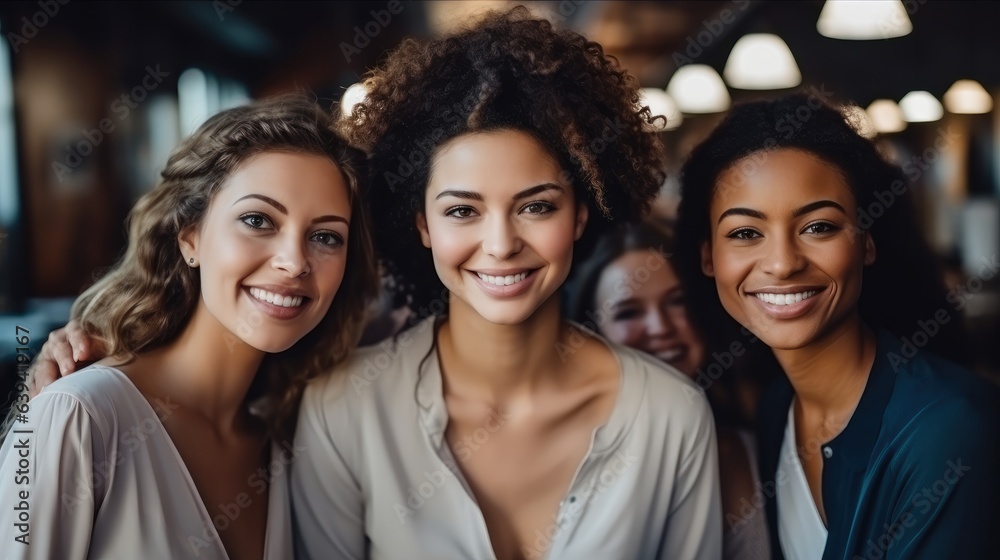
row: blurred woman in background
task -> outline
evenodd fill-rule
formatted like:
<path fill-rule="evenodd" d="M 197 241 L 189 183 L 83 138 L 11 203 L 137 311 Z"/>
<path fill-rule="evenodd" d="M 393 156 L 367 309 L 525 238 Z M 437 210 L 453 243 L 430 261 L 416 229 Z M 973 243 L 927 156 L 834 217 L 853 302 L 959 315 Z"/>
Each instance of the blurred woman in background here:
<path fill-rule="evenodd" d="M 614 342 L 644 351 L 675 367 L 695 381 L 707 392 L 715 414 L 718 431 L 720 478 L 724 519 L 724 559 L 754 559 L 770 557 L 764 511 L 750 506 L 759 487 L 756 462 L 756 443 L 750 427 L 755 411 L 759 388 L 736 366 L 737 358 L 745 354 L 741 341 L 712 353 L 690 316 L 697 311 L 688 308 L 685 292 L 670 257 L 674 254 L 674 239 L 666 227 L 656 222 L 646 221 L 636 225 L 628 225 L 606 233 L 598 242 L 591 256 L 581 264 L 573 279 L 574 290 L 570 302 L 570 317 Z M 715 366 L 708 370 L 710 360 Z"/>

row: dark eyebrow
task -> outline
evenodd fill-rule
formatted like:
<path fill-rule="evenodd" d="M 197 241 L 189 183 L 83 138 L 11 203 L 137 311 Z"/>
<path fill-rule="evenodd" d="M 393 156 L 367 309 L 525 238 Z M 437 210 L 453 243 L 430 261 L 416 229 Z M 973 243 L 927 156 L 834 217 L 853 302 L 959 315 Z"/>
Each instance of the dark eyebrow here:
<path fill-rule="evenodd" d="M 800 217 L 816 210 L 827 207 L 834 208 L 847 215 L 846 210 L 839 204 L 830 200 L 821 200 L 803 206 L 792 212 L 793 217 Z M 731 208 L 722 213 L 719 219 L 719 223 L 726 217 L 733 215 L 741 215 L 764 220 L 767 216 L 762 212 L 745 208 Z"/>
<path fill-rule="evenodd" d="M 552 183 L 543 184 L 528 188 L 521 191 L 514 195 L 513 199 L 518 200 L 530 197 L 541 192 L 548 190 L 556 190 L 563 192 L 564 189 L 559 185 Z"/>
<path fill-rule="evenodd" d="M 553 183 L 546 183 L 525 189 L 517 193 L 513 196 L 513 200 L 518 200 L 530 197 L 541 192 L 548 190 L 556 190 L 563 192 L 563 187 Z M 484 199 L 481 194 L 473 191 L 451 190 L 444 190 L 435 197 L 436 200 L 446 196 L 453 196 L 459 198 L 483 201 Z"/>
<path fill-rule="evenodd" d="M 450 190 L 445 190 L 438 194 L 435 199 L 436 200 L 446 196 L 453 196 L 458 198 L 482 201 L 483 199 L 482 195 L 472 191 Z"/>
<path fill-rule="evenodd" d="M 233 205 L 245 199 L 251 198 L 255 198 L 263 201 L 269 204 L 274 207 L 283 214 L 287 215 L 288 213 L 286 207 L 280 203 L 271 198 L 267 197 L 263 195 L 255 194 L 249 194 L 235 201 Z"/>
<path fill-rule="evenodd" d="M 822 200 L 808 204 L 798 209 L 793 212 L 793 217 L 799 217 L 821 208 L 825 208 L 827 207 L 834 208 L 847 215 L 846 210 L 839 204 L 830 200 Z"/>
<path fill-rule="evenodd" d="M 245 199 L 252 198 L 261 200 L 271 205 L 284 215 L 288 214 L 287 208 L 285 206 L 271 198 L 260 194 L 249 194 L 237 200 L 234 204 Z M 333 215 L 325 215 L 316 218 L 311 221 L 312 224 L 324 222 L 340 222 L 349 225 L 349 221 L 344 217 Z"/>
<path fill-rule="evenodd" d="M 767 215 L 760 211 L 744 208 L 736 207 L 738 208 L 731 208 L 722 213 L 718 221 L 720 222 L 725 218 L 729 216 L 740 215 L 765 220 Z"/>

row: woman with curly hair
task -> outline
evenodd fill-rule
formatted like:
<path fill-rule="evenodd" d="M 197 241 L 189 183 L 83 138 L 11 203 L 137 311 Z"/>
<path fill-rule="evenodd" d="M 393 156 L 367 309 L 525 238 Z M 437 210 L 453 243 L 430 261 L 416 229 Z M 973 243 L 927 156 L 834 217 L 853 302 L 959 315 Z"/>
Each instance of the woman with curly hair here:
<path fill-rule="evenodd" d="M 22 504 L 0 512 L 7 558 L 57 559 L 132 558 L 288 559 L 293 555 L 286 470 L 300 448 L 290 446 L 300 395 L 309 378 L 332 367 L 355 345 L 377 277 L 361 192 L 363 154 L 347 146 L 331 128 L 332 118 L 312 101 L 297 97 L 283 97 L 225 111 L 208 120 L 172 154 L 155 189 L 140 199 L 129 216 L 129 244 L 122 261 L 77 299 L 71 315 L 90 333 L 103 337 L 109 358 L 51 384 L 29 403 L 15 403 L 16 411 L 29 419 L 10 433 L 0 450 L 0 492 Z"/>
<path fill-rule="evenodd" d="M 718 348 L 710 348 L 707 337 L 694 325 L 695 308 L 690 306 L 672 257 L 675 252 L 675 239 L 669 229 L 657 222 L 648 220 L 638 224 L 628 224 L 608 232 L 599 239 L 591 255 L 579 266 L 572 279 L 573 288 L 568 311 L 572 319 L 614 342 L 643 351 L 675 367 L 705 389 L 716 421 L 719 450 L 720 482 L 724 521 L 723 558 L 737 560 L 765 559 L 770 557 L 764 511 L 746 508 L 760 488 L 756 464 L 756 443 L 751 428 L 759 395 L 759 382 L 740 369 L 749 346 L 746 341 L 737 340 Z"/>
<path fill-rule="evenodd" d="M 783 371 L 760 404 L 760 460 L 763 491 L 755 506 L 765 503 L 774 558 L 984 558 L 995 554 L 1000 457 L 1000 398 L 995 387 L 941 354 L 961 359 L 961 317 L 947 300 L 938 268 L 915 223 L 902 170 L 885 161 L 873 143 L 861 137 L 838 110 L 814 98 L 799 95 L 736 107 L 692 154 L 684 167 L 678 236 L 688 240 L 677 249 L 685 284 L 703 306 L 703 319 L 721 325 L 726 319 L 711 310 L 720 308 L 769 347 Z"/>
<path fill-rule="evenodd" d="M 558 293 L 572 267 L 574 251 L 608 225 L 633 219 L 645 211 L 663 178 L 648 108 L 640 111 L 637 84 L 593 43 L 575 33 L 560 31 L 521 8 L 490 15 L 469 30 L 429 42 L 406 41 L 366 78 L 368 96 L 344 125 L 350 139 L 370 153 L 376 245 L 395 281 L 396 295 L 423 319 L 383 345 L 358 351 L 332 374 L 309 384 L 303 401 L 295 443 L 309 450 L 295 460 L 292 475 L 297 551 L 304 558 L 630 558 L 717 559 L 721 553 L 721 523 L 714 424 L 707 402 L 692 381 L 669 365 L 580 329 L 561 316 Z"/>

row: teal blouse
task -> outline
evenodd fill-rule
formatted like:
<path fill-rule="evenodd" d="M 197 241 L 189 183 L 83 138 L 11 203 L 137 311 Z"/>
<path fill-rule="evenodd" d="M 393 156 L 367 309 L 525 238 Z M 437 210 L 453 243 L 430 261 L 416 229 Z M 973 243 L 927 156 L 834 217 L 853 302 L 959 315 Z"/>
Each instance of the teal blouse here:
<path fill-rule="evenodd" d="M 916 350 L 883 330 L 878 335 L 875 361 L 863 395 L 846 428 L 832 440 L 800 451 L 823 453 L 822 493 L 829 534 L 822 559 L 893 559 L 996 558 L 1000 529 L 1000 389 L 969 370 L 929 352 Z M 760 407 L 760 460 L 763 501 L 767 516 L 774 559 L 784 558 L 777 534 L 777 490 L 789 477 L 778 470 L 780 449 L 794 392 L 786 376 L 780 376 L 765 394 Z"/>

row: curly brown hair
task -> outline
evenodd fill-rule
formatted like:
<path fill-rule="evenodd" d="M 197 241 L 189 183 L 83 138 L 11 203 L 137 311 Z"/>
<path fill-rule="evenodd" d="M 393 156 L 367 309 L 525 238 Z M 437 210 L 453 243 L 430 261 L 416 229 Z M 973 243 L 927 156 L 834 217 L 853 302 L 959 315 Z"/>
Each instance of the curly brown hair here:
<path fill-rule="evenodd" d="M 262 398 L 262 410 L 272 438 L 291 438 L 301 394 L 308 380 L 346 357 L 360 337 L 369 301 L 377 294 L 378 278 L 362 185 L 367 173 L 364 154 L 348 146 L 332 128 L 333 118 L 312 100 L 297 94 L 277 97 L 220 112 L 207 121 L 172 153 L 162 174 L 162 182 L 138 201 L 128 217 L 128 248 L 119 263 L 76 299 L 71 313 L 89 332 L 105 337 L 109 355 L 129 357 L 164 345 L 178 337 L 192 316 L 200 296 L 199 271 L 186 265 L 178 244 L 178 233 L 200 224 L 213 198 L 224 186 L 226 179 L 253 156 L 267 152 L 292 152 L 326 156 L 338 166 L 348 186 L 351 209 L 345 276 L 328 312 L 318 326 L 283 353 L 267 355 L 246 399 L 248 405 Z"/>
<path fill-rule="evenodd" d="M 398 305 L 408 304 L 419 318 L 445 309 L 444 289 L 435 272 L 429 250 L 421 244 L 416 227 L 416 214 L 423 211 L 425 190 L 435 149 L 451 139 L 464 134 L 508 129 L 522 131 L 536 138 L 556 158 L 579 199 L 590 207 L 590 220 L 576 251 L 586 251 L 600 231 L 612 224 L 634 220 L 646 213 L 663 180 L 662 150 L 656 135 L 648 130 L 654 119 L 648 107 L 641 107 L 638 83 L 611 58 L 605 56 L 601 46 L 576 33 L 556 29 L 546 20 L 534 18 L 526 8 L 519 6 L 505 13 L 490 13 L 471 28 L 446 37 L 426 41 L 406 40 L 363 80 L 369 94 L 340 125 L 353 144 L 369 152 L 372 166 L 372 207 L 375 241 L 387 271 L 393 278 L 392 288 Z"/>

